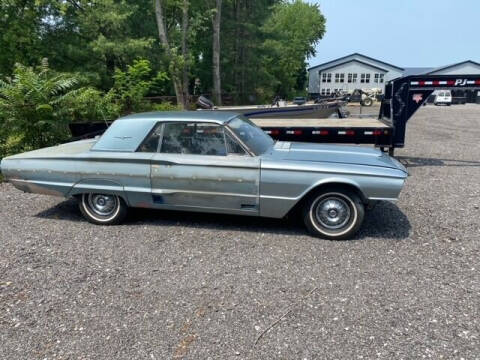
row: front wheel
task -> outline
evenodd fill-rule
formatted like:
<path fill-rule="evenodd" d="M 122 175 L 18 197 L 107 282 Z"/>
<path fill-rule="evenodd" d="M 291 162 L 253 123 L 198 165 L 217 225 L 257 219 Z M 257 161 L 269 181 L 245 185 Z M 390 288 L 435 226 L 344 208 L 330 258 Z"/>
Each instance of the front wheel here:
<path fill-rule="evenodd" d="M 89 222 L 101 225 L 112 225 L 119 224 L 125 217 L 127 213 L 127 206 L 122 198 L 116 195 L 110 194 L 94 194 L 91 193 L 87 194 L 82 194 L 79 203 L 79 207 L 82 214 Z"/>
<path fill-rule="evenodd" d="M 359 197 L 352 192 L 347 191 L 343 190 L 333 190 L 315 194 L 305 204 L 303 213 L 304 223 L 311 234 L 318 237 L 335 240 L 349 239 L 358 231 L 363 221 L 365 211 L 364 206 Z"/>
<path fill-rule="evenodd" d="M 371 98 L 367 97 L 366 98 L 362 100 L 362 105 L 368 107 L 372 106 L 373 102 L 373 100 Z"/>

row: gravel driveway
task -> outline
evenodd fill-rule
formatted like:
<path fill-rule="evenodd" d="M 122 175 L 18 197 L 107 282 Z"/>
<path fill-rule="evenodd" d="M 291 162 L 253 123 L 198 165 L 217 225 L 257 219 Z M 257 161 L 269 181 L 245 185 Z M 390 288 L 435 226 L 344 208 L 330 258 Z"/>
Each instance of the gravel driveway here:
<path fill-rule="evenodd" d="M 383 203 L 367 214 L 365 224 L 355 240 L 338 242 L 309 238 L 301 224 L 293 220 L 272 220 L 186 213 L 139 211 L 133 213 L 125 225 L 112 227 L 93 226 L 82 219 L 74 201 L 18 192 L 8 184 L 0 184 L 0 359 L 372 359 L 480 359 L 480 105 L 422 108 L 410 121 L 406 148 L 395 153 L 407 165 L 411 175 L 397 204 Z"/>

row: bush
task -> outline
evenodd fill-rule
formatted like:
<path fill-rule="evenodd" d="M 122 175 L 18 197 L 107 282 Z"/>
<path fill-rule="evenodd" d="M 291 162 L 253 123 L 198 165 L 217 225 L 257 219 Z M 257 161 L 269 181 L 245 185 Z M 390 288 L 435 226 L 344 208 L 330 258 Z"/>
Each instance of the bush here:
<path fill-rule="evenodd" d="M 179 107 L 176 105 L 174 105 L 169 102 L 162 102 L 164 103 L 154 104 L 152 106 L 152 110 L 155 111 L 175 111 L 179 110 Z"/>
<path fill-rule="evenodd" d="M 123 71 L 116 69 L 114 77 L 114 85 L 107 95 L 116 103 L 119 108 L 120 114 L 124 115 L 134 112 L 150 111 L 154 107 L 145 97 L 150 91 L 154 85 L 156 86 L 166 78 L 166 74 L 162 72 L 157 73 L 155 77 L 152 76 L 152 72 L 149 60 L 135 60 L 132 65 L 127 66 L 127 71 Z"/>
<path fill-rule="evenodd" d="M 67 100 L 67 106 L 68 116 L 71 120 L 71 122 L 91 122 L 113 120 L 120 116 L 121 105 L 115 102 L 111 93 L 104 94 L 103 92 L 93 88 L 82 88 L 73 96 Z"/>
<path fill-rule="evenodd" d="M 58 74 L 51 71 L 48 67 L 48 63 L 45 58 L 37 69 L 17 64 L 12 77 L 0 81 L 0 139 L 3 145 L 0 156 L 4 156 L 13 152 L 29 150 L 52 145 L 68 138 L 69 134 L 67 126 L 70 120 L 67 105 L 70 99 L 78 93 L 77 89 L 79 84 L 78 78 L 70 74 Z"/>
<path fill-rule="evenodd" d="M 20 64 L 16 65 L 12 76 L 0 81 L 0 158 L 15 153 L 27 151 L 60 143 L 69 139 L 70 135 L 68 124 L 72 122 L 93 122 L 114 120 L 120 116 L 134 112 L 149 111 L 162 111 L 177 110 L 178 107 L 168 102 L 157 104 L 153 104 L 144 98 L 153 87 L 159 86 L 168 78 L 164 72 L 158 72 L 153 78 L 149 62 L 145 60 L 136 60 L 126 71 L 116 70 L 114 78 L 115 82 L 113 87 L 106 94 L 99 90 L 89 87 L 81 87 L 82 79 L 79 75 L 53 72 L 49 67 L 45 58 L 37 68 L 27 67 Z"/>

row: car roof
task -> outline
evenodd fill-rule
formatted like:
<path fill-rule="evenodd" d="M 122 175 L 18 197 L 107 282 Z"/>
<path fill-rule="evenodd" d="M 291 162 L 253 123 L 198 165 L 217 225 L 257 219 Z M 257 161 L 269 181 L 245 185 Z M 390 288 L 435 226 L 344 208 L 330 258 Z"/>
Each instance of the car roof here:
<path fill-rule="evenodd" d="M 135 151 L 148 134 L 158 122 L 172 121 L 177 122 L 208 122 L 224 124 L 233 118 L 238 117 L 238 113 L 222 111 L 203 110 L 205 111 L 197 111 L 153 112 L 133 114 L 120 118 L 115 121 L 111 125 L 97 142 L 91 148 L 92 151 L 122 151 L 131 152 Z"/>
<path fill-rule="evenodd" d="M 211 122 L 224 123 L 241 114 L 228 111 L 202 110 L 197 111 L 169 111 L 149 112 L 134 114 L 119 118 L 117 121 L 128 121 L 149 120 L 157 122 L 158 121 L 194 121 Z"/>

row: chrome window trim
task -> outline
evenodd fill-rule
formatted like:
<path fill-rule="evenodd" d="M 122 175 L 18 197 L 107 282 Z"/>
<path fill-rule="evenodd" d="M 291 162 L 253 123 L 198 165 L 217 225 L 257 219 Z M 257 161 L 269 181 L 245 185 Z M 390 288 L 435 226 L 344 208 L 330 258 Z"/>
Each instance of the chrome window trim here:
<path fill-rule="evenodd" d="M 159 139 L 157 146 L 157 152 L 155 152 L 160 154 L 163 141 L 164 132 L 165 126 L 165 122 L 160 122 L 159 124 L 160 128 L 161 126 Z"/>
<path fill-rule="evenodd" d="M 165 133 L 165 129 L 166 123 L 179 123 L 196 124 L 194 125 L 203 124 L 215 124 L 219 127 L 224 129 L 225 125 L 224 124 L 217 121 L 191 121 L 193 120 L 187 121 L 177 121 L 174 120 L 170 121 L 165 121 L 161 122 L 162 126 L 161 138 L 159 142 L 159 144 L 163 144 L 163 138 Z M 171 154 L 178 155 L 201 156 L 223 156 L 227 157 L 229 155 L 226 143 L 225 136 L 225 129 L 224 132 L 224 138 L 225 154 L 227 155 L 215 155 L 197 154 L 193 154 L 171 153 L 162 153 L 161 150 L 161 145 L 158 149 L 157 153 L 160 154 Z"/>
<path fill-rule="evenodd" d="M 224 127 L 229 133 L 240 145 L 246 152 L 246 154 L 251 155 L 249 156 L 254 157 L 256 156 L 241 139 L 228 127 L 228 123 L 224 125 Z"/>

